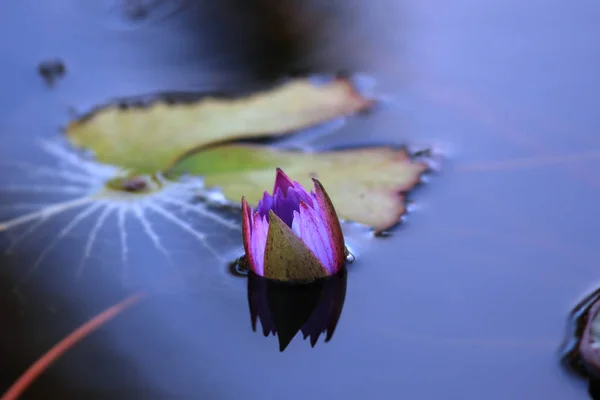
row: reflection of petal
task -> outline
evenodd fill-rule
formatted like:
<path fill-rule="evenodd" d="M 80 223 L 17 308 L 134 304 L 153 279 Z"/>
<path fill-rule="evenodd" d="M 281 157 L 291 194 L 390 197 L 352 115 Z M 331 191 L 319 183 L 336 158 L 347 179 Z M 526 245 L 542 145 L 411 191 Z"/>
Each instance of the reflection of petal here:
<path fill-rule="evenodd" d="M 275 282 L 271 282 L 268 289 L 267 295 L 269 306 L 274 320 L 281 352 L 289 345 L 289 344 L 300 330 L 303 324 L 307 321 L 318 304 L 321 292 L 321 285 L 286 285 Z"/>
<path fill-rule="evenodd" d="M 335 329 L 340 318 L 346 297 L 346 271 L 344 268 L 330 280 L 324 283 L 332 286 L 325 289 L 326 294 L 313 313 L 302 330 L 305 339 L 310 335 L 310 344 L 314 347 L 321 333 L 326 333 L 325 338 L 325 343 L 329 342 L 333 336 Z"/>
<path fill-rule="evenodd" d="M 314 347 L 319 337 L 322 333 L 326 333 L 325 342 L 328 342 L 332 337 L 342 312 L 346 291 L 346 270 L 344 269 L 323 283 L 326 287 L 323 288 L 321 300 L 309 318 L 301 329 L 304 339 L 310 336 L 310 342 L 312 347 Z"/>
<path fill-rule="evenodd" d="M 271 333 L 276 334 L 275 324 L 272 319 L 267 300 L 266 291 L 267 293 L 267 281 L 251 272 L 249 272 L 248 281 L 248 299 L 251 317 L 251 321 L 253 330 L 256 331 L 256 324 L 258 319 L 260 319 L 264 337 L 269 336 Z"/>
<path fill-rule="evenodd" d="M 342 270 L 337 275 L 308 284 L 295 284 L 285 283 L 269 280 L 250 272 L 248 276 L 248 298 L 253 330 L 256 331 L 256 321 L 260 319 L 264 335 L 267 336 L 271 333 L 277 334 L 281 352 L 283 351 L 300 330 L 305 338 L 311 336 L 311 345 L 314 347 L 320 335 L 326 332 L 326 342 L 330 340 L 340 317 L 344 302 L 346 289 L 346 271 Z"/>

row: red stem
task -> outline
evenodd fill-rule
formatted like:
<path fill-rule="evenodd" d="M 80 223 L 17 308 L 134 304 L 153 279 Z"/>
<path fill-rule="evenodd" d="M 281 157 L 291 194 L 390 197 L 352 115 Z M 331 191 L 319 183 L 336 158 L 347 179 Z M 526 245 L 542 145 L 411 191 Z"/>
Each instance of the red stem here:
<path fill-rule="evenodd" d="M 5 393 L 0 400 L 17 400 L 23 393 L 35 380 L 40 375 L 54 362 L 78 342 L 115 317 L 144 297 L 143 293 L 137 292 L 99 314 L 71 333 L 59 342 L 41 357 L 25 371 Z"/>

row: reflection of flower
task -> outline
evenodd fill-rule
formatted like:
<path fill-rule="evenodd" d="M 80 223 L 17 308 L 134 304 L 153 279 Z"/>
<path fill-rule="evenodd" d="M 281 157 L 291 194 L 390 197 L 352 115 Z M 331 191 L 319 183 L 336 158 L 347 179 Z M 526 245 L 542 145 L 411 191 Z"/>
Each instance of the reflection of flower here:
<path fill-rule="evenodd" d="M 280 351 L 283 351 L 300 330 L 305 340 L 308 336 L 313 347 L 321 334 L 325 333 L 325 342 L 329 341 L 332 337 L 342 312 L 346 291 L 346 270 L 342 269 L 339 273 L 327 278 L 304 284 L 293 284 L 265 279 L 251 272 L 248 276 L 248 299 L 253 330 L 256 330 L 257 319 L 260 319 L 264 337 L 273 334 L 278 336 Z"/>
<path fill-rule="evenodd" d="M 243 219 L 243 240 L 248 263 L 251 270 L 256 274 L 266 278 L 287 281 L 311 281 L 334 274 L 343 267 L 345 259 L 344 239 L 336 212 L 325 190 L 318 180 L 313 179 L 315 191 L 309 193 L 297 182 L 291 180 L 278 168 L 272 196 L 266 191 L 255 212 L 242 197 Z"/>

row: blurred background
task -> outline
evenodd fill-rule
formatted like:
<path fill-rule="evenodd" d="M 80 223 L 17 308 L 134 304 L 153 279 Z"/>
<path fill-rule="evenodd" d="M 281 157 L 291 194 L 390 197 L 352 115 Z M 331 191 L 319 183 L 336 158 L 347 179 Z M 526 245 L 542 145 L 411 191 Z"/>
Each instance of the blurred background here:
<path fill-rule="evenodd" d="M 34 168 L 2 168 L 0 175 L 0 221 L 8 221 L 41 206 L 74 198 L 56 176 L 43 175 L 40 168 L 88 162 L 78 154 L 38 147 L 39 140 L 60 140 L 62 129 L 74 115 L 116 98 L 166 91 L 235 92 L 259 90 L 286 77 L 351 71 L 368 75 L 391 101 L 375 113 L 351 120 L 338 130 L 309 139 L 314 150 L 361 144 L 405 144 L 418 148 L 428 147 L 444 157 L 443 167 L 409 196 L 413 212 L 386 238 L 373 238 L 356 226 L 347 233 L 359 256 L 349 269 L 345 305 L 333 340 L 313 347 L 299 337 L 280 354 L 276 339 L 251 330 L 245 279 L 230 274 L 228 267 L 175 225 L 155 220 L 156 230 L 172 260 L 169 264 L 139 225 L 114 218 L 97 235 L 96 245 L 86 257 L 85 247 L 96 220 L 88 219 L 53 243 L 80 210 L 63 213 L 27 233 L 31 224 L 0 233 L 0 393 L 33 361 L 86 320 L 143 286 L 154 269 L 178 268 L 197 285 L 194 291 L 171 291 L 150 296 L 72 349 L 37 380 L 23 398 L 200 398 L 223 399 L 320 398 L 441 399 L 588 399 L 586 385 L 560 368 L 558 353 L 571 307 L 600 285 L 598 261 L 600 170 L 600 118 L 597 108 L 600 85 L 600 4 L 591 0 L 567 3 L 558 1 L 392 0 L 367 1 L 221 0 L 146 0 L 44 1 L 0 2 L 0 82 L 0 164 L 29 163 Z M 189 223 L 210 233 L 209 246 L 227 259 L 239 255 L 241 240 L 235 233 L 225 233 L 197 218 Z M 65 72 L 50 85 L 38 73 L 39 63 L 59 59 Z M 124 264 L 138 281 L 122 281 Z M 128 244 L 125 252 L 119 239 L 125 230 Z"/>

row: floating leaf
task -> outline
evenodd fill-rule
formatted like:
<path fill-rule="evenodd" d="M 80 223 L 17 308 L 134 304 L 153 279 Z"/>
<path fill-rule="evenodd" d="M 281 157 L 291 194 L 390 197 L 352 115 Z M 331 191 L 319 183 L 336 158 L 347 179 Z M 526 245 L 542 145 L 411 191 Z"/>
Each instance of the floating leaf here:
<path fill-rule="evenodd" d="M 226 198 L 234 202 L 239 202 L 242 195 L 255 207 L 264 190 L 271 190 L 276 167 L 280 167 L 306 187 L 312 187 L 311 177 L 317 177 L 326 188 L 340 218 L 354 221 L 371 226 L 378 232 L 384 231 L 396 224 L 405 212 L 404 193 L 416 185 L 427 168 L 426 164 L 413 161 L 404 148 L 377 147 L 313 153 L 277 150 L 267 146 L 238 144 L 208 149 L 193 155 L 183 160 L 174 167 L 175 172 L 202 175 L 206 186 L 219 187 Z"/>
<path fill-rule="evenodd" d="M 271 90 L 238 99 L 210 97 L 172 104 L 166 99 L 153 101 L 147 106 L 139 105 L 127 108 L 114 105 L 102 108 L 79 120 L 70 123 L 67 129 L 68 138 L 74 145 L 94 151 L 98 161 L 142 172 L 152 173 L 165 169 L 186 153 L 194 149 L 235 140 L 282 135 L 339 117 L 355 113 L 370 107 L 372 101 L 360 95 L 354 88 L 350 80 L 340 78 L 320 83 L 304 79 L 295 79 Z"/>

